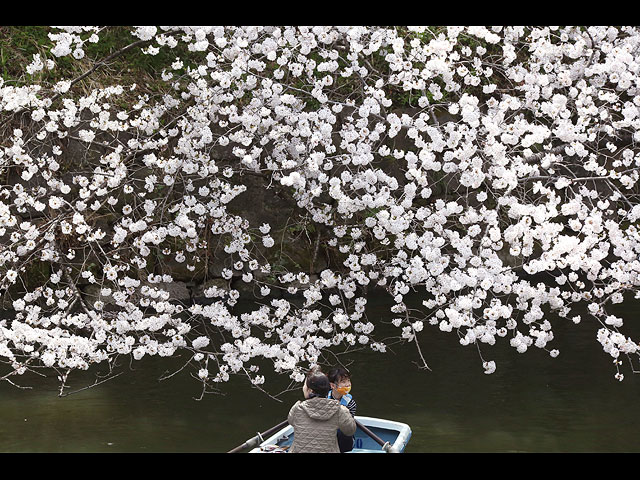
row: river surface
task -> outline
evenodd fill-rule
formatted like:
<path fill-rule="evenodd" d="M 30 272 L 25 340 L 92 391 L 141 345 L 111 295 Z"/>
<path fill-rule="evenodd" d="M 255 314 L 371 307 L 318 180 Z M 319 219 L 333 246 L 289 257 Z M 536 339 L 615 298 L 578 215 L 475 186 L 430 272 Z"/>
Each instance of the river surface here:
<path fill-rule="evenodd" d="M 579 326 L 561 318 L 550 318 L 557 336 L 551 347 L 561 350 L 557 359 L 535 347 L 520 355 L 504 341 L 482 350 L 485 359 L 497 362 L 496 373 L 485 375 L 475 346 L 461 347 L 454 333 L 444 333 L 426 324 L 420 344 L 431 371 L 417 369 L 418 354 L 413 344 L 392 349 L 394 353 L 354 352 L 342 357 L 353 373 L 353 393 L 360 415 L 386 418 L 408 423 L 413 431 L 406 453 L 457 452 L 640 452 L 640 375 L 635 375 L 625 366 L 625 381 L 614 380 L 615 368 L 594 337 L 598 326 L 585 320 Z M 299 389 L 282 394 L 280 403 L 237 378 L 224 385 L 224 394 L 207 394 L 200 401 L 200 383 L 185 372 L 162 381 L 158 380 L 167 370 L 181 364 L 172 359 L 146 358 L 132 364 L 133 370 L 100 385 L 58 398 L 58 384 L 55 378 L 24 378 L 22 384 L 35 387 L 26 391 L 0 381 L 0 452 L 226 452 L 257 433 L 285 420 L 290 406 L 303 395 Z M 640 339 L 637 316 L 639 303 L 625 303 L 620 311 L 636 340 Z M 391 318 L 386 306 L 374 298 L 368 306 L 369 317 Z M 93 376 L 77 377 L 73 385 L 79 388 L 91 383 Z M 273 387 L 286 387 L 288 379 L 273 379 Z"/>

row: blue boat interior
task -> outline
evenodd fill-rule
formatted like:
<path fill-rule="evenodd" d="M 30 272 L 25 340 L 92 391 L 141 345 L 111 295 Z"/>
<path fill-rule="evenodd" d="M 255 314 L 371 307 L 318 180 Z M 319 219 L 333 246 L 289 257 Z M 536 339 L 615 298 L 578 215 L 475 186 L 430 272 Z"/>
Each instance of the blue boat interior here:
<path fill-rule="evenodd" d="M 353 454 L 357 450 L 363 450 L 384 453 L 381 446 L 377 442 L 358 427 L 354 436 L 354 447 Z M 369 426 L 367 428 L 384 441 L 393 444 L 400 433 L 396 430 L 370 426 Z M 277 439 L 277 445 L 282 448 L 289 448 L 293 442 L 294 436 L 292 432 L 289 436 L 285 435 Z"/>

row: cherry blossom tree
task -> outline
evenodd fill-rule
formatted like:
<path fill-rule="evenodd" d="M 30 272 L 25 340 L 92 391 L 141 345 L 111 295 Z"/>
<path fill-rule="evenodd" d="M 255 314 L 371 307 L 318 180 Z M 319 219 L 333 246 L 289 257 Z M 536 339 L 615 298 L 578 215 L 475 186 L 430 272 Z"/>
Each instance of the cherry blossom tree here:
<path fill-rule="evenodd" d="M 237 373 L 259 388 L 273 371 L 297 381 L 328 352 L 357 347 L 384 353 L 392 341 L 417 347 L 424 368 L 429 368 L 419 340 L 431 330 L 455 334 L 461 345 L 477 349 L 480 365 L 488 375 L 498 368 L 490 353 L 495 342 L 507 342 L 516 354 L 538 347 L 555 357 L 554 322 L 569 321 L 590 329 L 614 365 L 613 374 L 621 381 L 625 371 L 635 372 L 639 345 L 625 333 L 625 320 L 614 313 L 616 304 L 637 297 L 640 283 L 639 112 L 640 33 L 636 27 L 364 27 L 105 27 L 48 27 L 45 46 L 0 82 L 0 176 L 0 290 L 6 315 L 0 321 L 0 378 L 17 385 L 24 372 L 56 372 L 64 389 L 69 373 L 102 364 L 116 375 L 118 358 L 183 355 L 184 368 L 211 390 Z M 374 290 L 388 295 L 397 338 L 377 338 L 376 320 L 367 317 L 367 294 Z M 200 279 L 187 298 L 175 298 L 177 269 Z M 307 246 L 304 264 L 281 260 L 294 239 Z M 264 213 L 270 204 L 279 205 L 271 218 Z"/>

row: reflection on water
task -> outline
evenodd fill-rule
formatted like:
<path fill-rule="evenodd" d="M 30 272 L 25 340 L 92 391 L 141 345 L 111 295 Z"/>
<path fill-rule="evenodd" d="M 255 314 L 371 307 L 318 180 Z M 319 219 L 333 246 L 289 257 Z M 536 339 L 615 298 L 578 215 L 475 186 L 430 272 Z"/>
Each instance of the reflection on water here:
<path fill-rule="evenodd" d="M 425 328 L 421 348 L 432 371 L 419 370 L 414 363 L 420 358 L 412 345 L 396 348 L 384 355 L 359 351 L 344 357 L 353 373 L 353 391 L 359 414 L 407 422 L 414 431 L 406 452 L 640 452 L 637 432 L 640 425 L 640 409 L 636 408 L 640 392 L 640 378 L 626 371 L 623 383 L 614 379 L 615 368 L 595 340 L 596 325 L 575 325 L 563 319 L 552 321 L 556 335 L 553 347 L 561 351 L 557 359 L 535 348 L 521 355 L 506 344 L 483 349 L 485 360 L 495 360 L 498 368 L 494 374 L 485 376 L 475 347 L 461 347 L 454 334 L 442 333 L 435 327 Z M 200 384 L 188 375 L 178 375 L 161 382 L 157 381 L 169 366 L 167 359 L 143 358 L 132 371 L 99 386 L 59 399 L 55 379 L 26 379 L 21 383 L 34 385 L 34 390 L 19 390 L 4 382 L 0 384 L 0 452 L 225 452 L 285 419 L 290 406 L 302 396 L 299 391 L 284 393 L 281 404 L 236 378 L 225 386 L 225 395 L 208 394 L 199 402 Z M 634 338 L 640 338 L 638 326 L 631 325 L 634 305 L 625 304 L 627 324 L 635 329 Z M 389 317 L 384 305 L 371 305 L 374 313 Z M 92 377 L 76 378 L 76 388 L 92 383 Z"/>

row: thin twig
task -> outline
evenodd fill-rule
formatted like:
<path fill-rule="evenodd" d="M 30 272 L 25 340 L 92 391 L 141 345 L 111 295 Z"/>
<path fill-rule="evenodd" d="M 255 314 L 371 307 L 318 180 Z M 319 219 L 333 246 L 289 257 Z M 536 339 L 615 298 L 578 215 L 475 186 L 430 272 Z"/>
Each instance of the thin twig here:
<path fill-rule="evenodd" d="M 124 372 L 120 372 L 112 376 L 106 378 L 100 381 L 97 380 L 92 384 L 71 392 L 66 393 L 66 394 L 61 391 L 59 395 L 61 397 L 65 397 L 94 387 L 113 379 L 116 378 L 122 374 Z"/>

